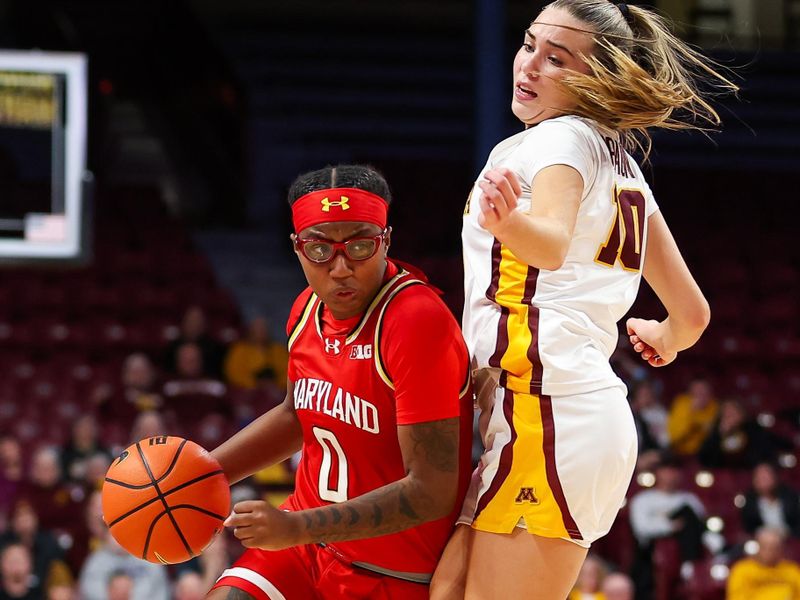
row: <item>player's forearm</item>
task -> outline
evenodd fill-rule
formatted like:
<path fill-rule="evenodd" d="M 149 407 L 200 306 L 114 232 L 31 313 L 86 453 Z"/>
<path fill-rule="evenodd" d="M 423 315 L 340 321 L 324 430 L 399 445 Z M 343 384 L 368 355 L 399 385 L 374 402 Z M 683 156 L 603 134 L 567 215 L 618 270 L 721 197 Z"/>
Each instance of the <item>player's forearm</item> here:
<path fill-rule="evenodd" d="M 655 212 L 648 220 L 647 256 L 644 265 L 643 275 L 666 309 L 669 316 L 664 322 L 664 344 L 667 349 L 676 352 L 689 348 L 695 343 L 708 325 L 710 320 L 710 309 L 707 301 L 688 268 L 663 217 L 660 212 Z"/>
<path fill-rule="evenodd" d="M 570 243 L 570 234 L 560 221 L 546 217 L 539 217 L 535 219 L 530 216 L 520 212 L 515 212 L 511 217 L 505 221 L 502 227 L 492 232 L 499 241 L 514 254 L 516 258 L 526 264 L 540 269 L 555 270 L 562 266 Z"/>
<path fill-rule="evenodd" d="M 452 492 L 441 494 L 409 475 L 404 478 L 358 497 L 341 503 L 292 513 L 298 536 L 298 544 L 345 541 L 396 533 L 445 516 L 451 512 L 454 506 L 457 486 L 457 472 L 451 484 L 445 488 Z M 446 486 L 436 486 L 437 491 Z"/>
<path fill-rule="evenodd" d="M 710 321 L 710 311 L 706 302 L 704 306 L 699 306 L 695 312 L 688 318 L 681 319 L 672 315 L 668 316 L 664 323 L 665 327 L 664 340 L 665 347 L 673 351 L 678 352 L 691 347 L 697 342 L 708 325 Z"/>
<path fill-rule="evenodd" d="M 302 444 L 302 430 L 296 414 L 284 403 L 261 416 L 211 452 L 211 455 L 219 461 L 230 483 L 233 484 L 251 475 L 262 468 L 283 461 L 299 450 Z"/>

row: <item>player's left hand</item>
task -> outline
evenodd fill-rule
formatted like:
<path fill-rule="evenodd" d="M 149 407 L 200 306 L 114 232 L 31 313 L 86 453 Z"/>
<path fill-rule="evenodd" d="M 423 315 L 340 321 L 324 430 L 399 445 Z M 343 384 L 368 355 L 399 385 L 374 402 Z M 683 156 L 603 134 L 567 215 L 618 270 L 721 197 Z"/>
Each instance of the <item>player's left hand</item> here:
<path fill-rule="evenodd" d="M 247 548 L 258 548 L 266 550 L 279 550 L 294 546 L 299 544 L 297 529 L 291 513 L 276 508 L 264 501 L 249 500 L 240 502 L 233 506 L 233 511 L 223 523 L 227 527 L 232 528 L 235 537 Z"/>
<path fill-rule="evenodd" d="M 488 170 L 478 184 L 482 192 L 479 203 L 481 212 L 478 216 L 478 222 L 481 227 L 495 234 L 515 218 L 517 202 L 522 190 L 514 171 L 504 168 Z"/>
<path fill-rule="evenodd" d="M 677 359 L 677 352 L 668 350 L 663 342 L 664 336 L 664 323 L 654 320 L 648 320 L 637 318 L 629 318 L 626 323 L 627 332 L 634 351 L 640 354 L 641 358 L 654 367 L 663 367 Z"/>

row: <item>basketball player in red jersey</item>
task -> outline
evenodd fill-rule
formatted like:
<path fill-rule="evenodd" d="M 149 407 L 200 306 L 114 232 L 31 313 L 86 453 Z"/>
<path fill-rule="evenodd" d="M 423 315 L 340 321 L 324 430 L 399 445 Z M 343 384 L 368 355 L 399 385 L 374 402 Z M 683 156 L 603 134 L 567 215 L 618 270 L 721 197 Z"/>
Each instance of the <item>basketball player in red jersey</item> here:
<path fill-rule="evenodd" d="M 428 583 L 450 533 L 467 484 L 470 459 L 472 407 L 467 350 L 455 319 L 421 275 L 386 258 L 392 230 L 386 226 L 390 193 L 384 178 L 368 167 L 345 165 L 311 172 L 297 178 L 289 193 L 295 232 L 290 238 L 310 286 L 296 299 L 288 322 L 289 348 L 288 391 L 285 401 L 212 452 L 233 483 L 302 449 L 295 490 L 280 511 L 261 501 L 238 502 L 226 524 L 247 549 L 233 567 L 225 571 L 209 594 L 209 600 L 249 598 L 278 600 L 428 598 Z"/>

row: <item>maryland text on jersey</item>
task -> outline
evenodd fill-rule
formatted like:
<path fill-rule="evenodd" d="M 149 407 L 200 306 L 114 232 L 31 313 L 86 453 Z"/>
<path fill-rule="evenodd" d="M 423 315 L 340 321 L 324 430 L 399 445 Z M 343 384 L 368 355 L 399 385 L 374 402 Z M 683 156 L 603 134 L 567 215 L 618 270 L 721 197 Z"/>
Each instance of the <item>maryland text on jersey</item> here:
<path fill-rule="evenodd" d="M 331 382 L 312 378 L 301 378 L 294 385 L 294 402 L 295 410 L 308 410 L 324 414 L 369 433 L 378 434 L 380 430 L 378 410 L 374 404 L 349 392 L 342 389 Z"/>

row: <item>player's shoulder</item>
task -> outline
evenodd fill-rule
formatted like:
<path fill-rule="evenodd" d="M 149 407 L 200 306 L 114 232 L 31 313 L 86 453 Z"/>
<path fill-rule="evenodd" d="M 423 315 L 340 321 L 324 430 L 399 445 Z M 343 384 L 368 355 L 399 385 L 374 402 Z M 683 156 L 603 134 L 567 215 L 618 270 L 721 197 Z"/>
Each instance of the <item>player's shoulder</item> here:
<path fill-rule="evenodd" d="M 449 309 L 435 290 L 424 282 L 410 278 L 407 285 L 398 290 L 389 301 L 385 311 L 384 320 L 386 324 L 397 321 L 402 324 L 438 322 L 457 325 L 453 316 Z"/>
<path fill-rule="evenodd" d="M 553 140 L 570 140 L 580 142 L 597 142 L 601 137 L 601 133 L 597 124 L 589 119 L 573 115 L 566 115 L 548 119 L 525 131 L 526 135 L 523 141 L 527 144 Z"/>
<path fill-rule="evenodd" d="M 292 305 L 287 322 L 287 335 L 291 335 L 292 331 L 296 326 L 306 308 L 313 298 L 313 289 L 309 286 L 304 289 L 296 298 Z"/>

